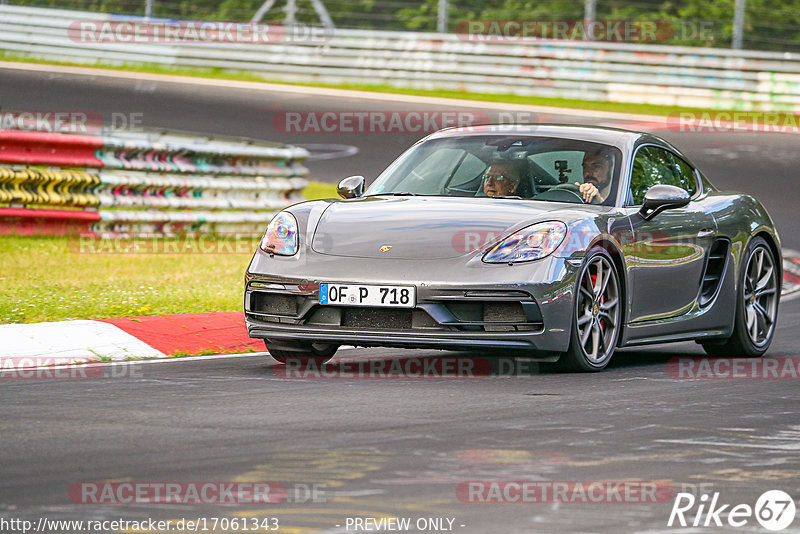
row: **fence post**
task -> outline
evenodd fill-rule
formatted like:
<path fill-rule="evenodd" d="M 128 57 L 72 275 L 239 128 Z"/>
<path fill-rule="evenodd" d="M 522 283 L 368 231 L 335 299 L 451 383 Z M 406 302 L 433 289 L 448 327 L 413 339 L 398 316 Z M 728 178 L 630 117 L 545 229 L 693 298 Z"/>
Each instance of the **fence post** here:
<path fill-rule="evenodd" d="M 437 27 L 437 31 L 440 33 L 446 33 L 448 24 L 448 0 L 439 0 L 438 6 Z"/>
<path fill-rule="evenodd" d="M 732 48 L 738 50 L 742 48 L 743 44 L 743 29 L 745 16 L 746 0 L 736 0 L 735 4 L 733 29 L 732 44 Z"/>
<path fill-rule="evenodd" d="M 589 30 L 591 22 L 595 20 L 596 14 L 596 0 L 585 0 L 584 25 L 584 32 L 586 40 L 595 40 L 592 34 Z"/>

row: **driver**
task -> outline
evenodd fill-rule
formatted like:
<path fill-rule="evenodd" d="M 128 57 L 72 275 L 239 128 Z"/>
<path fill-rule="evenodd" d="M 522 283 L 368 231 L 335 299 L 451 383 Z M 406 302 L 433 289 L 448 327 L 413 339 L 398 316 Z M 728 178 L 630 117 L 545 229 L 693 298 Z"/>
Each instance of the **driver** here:
<path fill-rule="evenodd" d="M 613 161 L 613 157 L 609 150 L 605 147 L 600 147 L 595 150 L 586 152 L 582 164 L 584 183 L 575 182 L 579 187 L 580 194 L 586 203 L 600 204 L 604 202 L 609 196 L 611 189 Z"/>
<path fill-rule="evenodd" d="M 510 196 L 515 195 L 520 182 L 520 173 L 517 167 L 509 163 L 493 163 L 485 172 L 483 178 L 483 190 L 486 195 L 490 197 L 501 196 Z"/>

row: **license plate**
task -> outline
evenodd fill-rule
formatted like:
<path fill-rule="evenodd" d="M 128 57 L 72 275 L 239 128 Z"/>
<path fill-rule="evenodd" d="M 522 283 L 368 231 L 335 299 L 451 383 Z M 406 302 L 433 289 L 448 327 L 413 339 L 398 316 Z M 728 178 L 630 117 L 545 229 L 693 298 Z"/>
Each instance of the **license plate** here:
<path fill-rule="evenodd" d="M 388 307 L 415 307 L 415 286 L 389 286 L 344 284 L 320 283 L 319 303 L 323 305 L 342 305 Z"/>

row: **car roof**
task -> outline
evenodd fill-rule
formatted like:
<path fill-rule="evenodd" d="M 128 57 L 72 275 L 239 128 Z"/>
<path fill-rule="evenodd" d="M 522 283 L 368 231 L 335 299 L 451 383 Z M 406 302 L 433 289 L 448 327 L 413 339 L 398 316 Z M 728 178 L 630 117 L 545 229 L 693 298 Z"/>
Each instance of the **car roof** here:
<path fill-rule="evenodd" d="M 630 148 L 643 136 L 664 141 L 646 133 L 608 127 L 575 125 L 551 124 L 505 124 L 501 125 L 487 125 L 456 127 L 438 131 L 430 135 L 429 139 L 478 135 L 526 135 L 562 138 L 613 145 L 622 148 Z"/>

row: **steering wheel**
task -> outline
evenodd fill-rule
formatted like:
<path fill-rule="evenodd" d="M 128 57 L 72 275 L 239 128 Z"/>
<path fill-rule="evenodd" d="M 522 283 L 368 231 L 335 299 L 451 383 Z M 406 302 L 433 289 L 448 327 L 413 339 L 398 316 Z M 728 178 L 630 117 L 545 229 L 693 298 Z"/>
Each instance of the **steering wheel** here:
<path fill-rule="evenodd" d="M 564 182 L 566 183 L 561 183 L 550 188 L 550 190 L 558 189 L 563 190 L 573 191 L 574 192 L 579 193 L 579 185 L 569 182 Z"/>
<path fill-rule="evenodd" d="M 579 198 L 582 203 L 586 203 L 580 191 L 580 186 L 574 183 L 567 182 L 551 187 L 548 192 L 558 191 L 562 191 L 566 193 L 569 193 Z"/>

